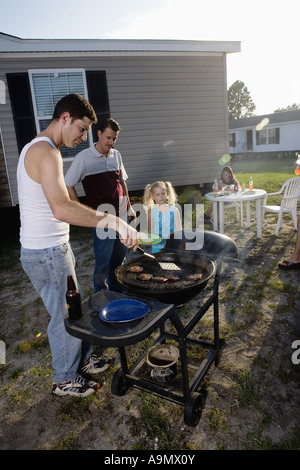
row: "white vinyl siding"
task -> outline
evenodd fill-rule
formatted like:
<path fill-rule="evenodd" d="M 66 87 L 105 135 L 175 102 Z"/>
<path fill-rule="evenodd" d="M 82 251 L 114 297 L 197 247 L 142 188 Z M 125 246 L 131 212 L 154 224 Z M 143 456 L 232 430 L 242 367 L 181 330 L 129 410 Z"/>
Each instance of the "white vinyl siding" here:
<path fill-rule="evenodd" d="M 219 173 L 218 160 L 223 154 L 228 152 L 228 138 L 226 132 L 226 100 L 224 90 L 226 91 L 226 80 L 223 74 L 223 57 L 182 57 L 178 58 L 164 57 L 152 57 L 147 59 L 119 58 L 119 74 L 113 69 L 107 69 L 107 75 L 111 115 L 120 122 L 122 129 L 116 147 L 121 151 L 126 169 L 129 176 L 128 185 L 130 189 L 141 189 L 148 183 L 160 179 L 170 180 L 174 185 L 198 184 L 214 180 L 214 175 Z"/>

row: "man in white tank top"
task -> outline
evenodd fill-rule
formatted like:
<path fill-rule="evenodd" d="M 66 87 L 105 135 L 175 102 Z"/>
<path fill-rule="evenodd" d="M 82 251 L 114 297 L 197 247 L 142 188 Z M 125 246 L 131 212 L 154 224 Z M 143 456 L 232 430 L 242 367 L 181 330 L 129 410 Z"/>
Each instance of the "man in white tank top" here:
<path fill-rule="evenodd" d="M 122 220 L 109 214 L 100 213 L 78 202 L 70 200 L 64 180 L 62 159 L 59 149 L 62 145 L 72 148 L 87 139 L 87 134 L 93 122 L 97 121 L 94 110 L 87 100 L 80 95 L 72 94 L 64 97 L 56 105 L 52 120 L 47 128 L 22 149 L 18 165 L 17 173 L 21 226 L 20 234 L 21 250 L 21 261 L 23 268 L 41 297 L 51 317 L 48 328 L 48 335 L 53 359 L 54 377 L 53 392 L 59 395 L 88 396 L 99 387 L 94 381 L 87 381 L 80 375 L 81 371 L 92 373 L 102 371 L 109 365 L 105 360 L 97 361 L 91 357 L 91 346 L 68 334 L 64 325 L 64 317 L 66 313 L 66 304 L 67 276 L 72 275 L 77 285 L 74 258 L 69 242 L 69 224 L 90 227 L 108 227 L 118 232 L 122 242 L 127 248 L 137 249 L 137 232 Z"/>

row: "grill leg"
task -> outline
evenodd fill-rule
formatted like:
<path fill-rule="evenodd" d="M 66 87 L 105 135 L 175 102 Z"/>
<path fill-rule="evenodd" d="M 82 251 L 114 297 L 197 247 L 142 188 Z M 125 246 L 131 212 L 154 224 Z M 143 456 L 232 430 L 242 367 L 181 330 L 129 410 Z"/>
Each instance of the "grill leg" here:
<path fill-rule="evenodd" d="M 219 336 L 219 298 L 218 300 L 219 294 L 218 296 L 219 290 L 219 278 L 217 274 L 217 278 L 214 287 L 214 294 L 215 296 L 214 303 L 214 344 L 217 354 L 215 360 L 215 365 L 217 366 L 219 362 L 219 349 L 220 345 Z"/>
<path fill-rule="evenodd" d="M 187 361 L 186 344 L 187 344 L 185 331 L 182 322 L 176 314 L 170 317 L 170 319 L 177 331 L 178 344 L 179 348 L 181 365 L 182 379 L 182 384 L 183 394 L 185 402 L 187 401 L 190 392 L 189 387 L 189 378 Z"/>
<path fill-rule="evenodd" d="M 129 371 L 127 361 L 125 349 L 124 347 L 120 347 L 118 348 L 119 352 L 121 367 L 122 370 L 124 375 L 128 374 Z"/>
<path fill-rule="evenodd" d="M 186 347 L 186 341 L 182 339 L 179 339 L 179 347 L 181 364 L 182 382 L 183 395 L 184 397 L 185 402 L 186 402 L 189 396 L 190 391 L 189 388 L 189 378 L 187 362 Z"/>

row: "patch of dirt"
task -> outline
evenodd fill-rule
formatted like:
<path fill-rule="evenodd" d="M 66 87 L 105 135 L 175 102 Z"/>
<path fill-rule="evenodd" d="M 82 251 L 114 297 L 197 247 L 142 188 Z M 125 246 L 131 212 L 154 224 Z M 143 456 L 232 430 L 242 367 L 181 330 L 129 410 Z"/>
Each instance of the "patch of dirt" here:
<path fill-rule="evenodd" d="M 41 449 L 120 450 L 146 449 L 209 450 L 220 449 L 231 450 L 277 448 L 299 448 L 300 365 L 292 362 L 293 342 L 300 339 L 300 331 L 292 324 L 299 316 L 299 271 L 278 271 L 277 262 L 290 256 L 293 250 L 296 236 L 291 222 L 288 217 L 278 237 L 274 237 L 275 219 L 267 219 L 263 224 L 263 239 L 256 239 L 255 223 L 249 229 L 239 227 L 238 222 L 227 224 L 225 232 L 237 242 L 241 264 L 223 264 L 219 296 L 220 334 L 224 343 L 218 366 L 213 365 L 206 376 L 203 384 L 204 408 L 197 427 L 188 427 L 183 420 L 184 408 L 162 398 L 158 398 L 132 387 L 121 397 L 111 394 L 111 380 L 119 365 L 118 351 L 110 347 L 104 354 L 114 359 L 113 367 L 98 377 L 105 382 L 97 394 L 86 399 L 52 396 L 52 380 L 51 355 L 47 339 L 48 314 L 18 262 L 14 271 L 0 273 L 1 329 L 0 338 L 6 345 L 6 363 L 0 366 L 0 450 Z M 93 253 L 92 238 L 82 241 L 71 241 L 77 263 L 78 279 L 87 297 L 92 292 Z M 184 323 L 195 314 L 212 291 L 212 282 L 204 292 L 177 310 Z M 211 308 L 192 333 L 207 340 L 212 337 L 213 312 Z M 156 428 L 150 423 L 156 418 Z M 129 349 L 135 355 L 135 346 Z M 161 432 L 165 425 L 163 438 Z"/>

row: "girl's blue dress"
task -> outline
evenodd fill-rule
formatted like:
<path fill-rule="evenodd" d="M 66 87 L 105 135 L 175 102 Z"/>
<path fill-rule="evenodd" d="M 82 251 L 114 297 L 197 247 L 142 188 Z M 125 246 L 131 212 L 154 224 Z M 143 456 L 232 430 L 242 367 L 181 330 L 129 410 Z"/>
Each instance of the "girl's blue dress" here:
<path fill-rule="evenodd" d="M 160 236 L 163 239 L 159 243 L 152 245 L 152 253 L 156 253 L 160 251 L 164 247 L 166 240 L 170 234 L 174 232 L 175 223 L 174 222 L 174 206 L 169 206 L 169 211 L 166 213 L 162 213 L 158 211 L 155 205 L 152 207 L 153 227 L 153 233 Z"/>

